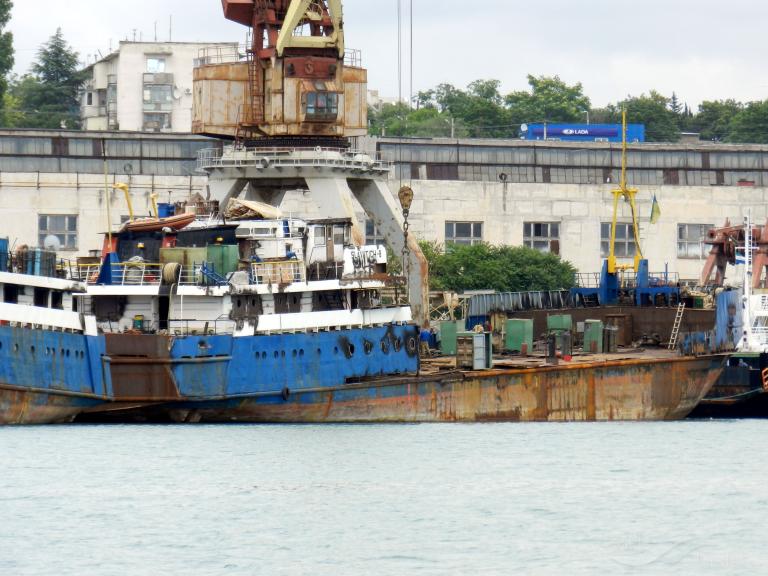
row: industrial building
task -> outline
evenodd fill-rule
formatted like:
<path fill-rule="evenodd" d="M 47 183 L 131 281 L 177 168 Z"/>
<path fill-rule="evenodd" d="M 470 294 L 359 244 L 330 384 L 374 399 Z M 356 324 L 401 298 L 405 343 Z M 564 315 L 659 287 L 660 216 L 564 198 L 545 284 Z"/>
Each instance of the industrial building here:
<path fill-rule="evenodd" d="M 83 128 L 87 130 L 111 130 L 190 133 L 192 125 L 192 78 L 194 65 L 201 52 L 214 54 L 218 51 L 237 52 L 238 43 L 129 42 L 123 40 L 117 50 L 86 68 L 85 72 L 87 79 L 82 90 L 81 113 Z"/>
<path fill-rule="evenodd" d="M 405 183 L 416 191 L 410 219 L 412 231 L 422 238 L 443 243 L 489 242 L 494 244 L 525 245 L 558 253 L 585 272 L 597 271 L 606 254 L 612 195 L 620 169 L 620 144 L 482 140 L 403 140 L 367 138 L 355 138 L 354 146 L 377 153 L 394 164 L 389 187 L 394 193 Z M 196 172 L 198 150 L 220 146 L 221 142 L 198 136 L 175 134 L 19 130 L 0 132 L 0 212 L 12 243 L 34 245 L 49 234 L 61 236 L 62 256 L 85 255 L 102 244 L 99 234 L 106 229 L 106 202 L 103 157 L 106 153 L 108 181 L 129 183 L 137 214 L 149 214 L 151 192 L 159 193 L 161 201 L 180 201 L 208 194 L 206 175 Z M 768 146 L 708 144 L 644 144 L 629 147 L 629 182 L 638 187 L 641 243 L 654 271 L 667 270 L 691 281 L 698 277 L 708 248 L 701 240 L 709 227 L 720 225 L 728 218 L 737 223 L 750 210 L 756 223 L 768 218 Z M 616 252 L 620 259 L 633 256 L 629 207 L 623 205 Z M 286 212 L 318 213 L 311 196 L 297 190 L 286 195 L 283 207 Z M 109 190 L 113 226 L 119 225 L 129 212 L 121 193 Z M 649 223 L 654 194 L 662 210 L 657 224 Z M 377 233 L 369 221 L 365 229 L 370 241 Z"/>

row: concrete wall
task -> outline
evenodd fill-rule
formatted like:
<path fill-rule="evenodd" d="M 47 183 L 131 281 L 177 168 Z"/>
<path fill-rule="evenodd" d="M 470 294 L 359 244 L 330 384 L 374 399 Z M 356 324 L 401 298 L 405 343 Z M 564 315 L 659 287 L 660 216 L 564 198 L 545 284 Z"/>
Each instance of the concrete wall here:
<path fill-rule="evenodd" d="M 102 234 L 107 228 L 107 204 L 103 174 L 59 174 L 1 173 L 0 180 L 0 236 L 8 237 L 11 245 L 21 245 L 38 246 L 38 215 L 78 215 L 78 245 L 76 251 L 61 251 L 59 257 L 68 258 L 88 254 L 89 250 L 99 249 L 102 244 Z M 195 193 L 205 194 L 205 178 L 199 177 L 119 176 L 109 175 L 109 182 L 129 182 L 134 210 L 137 216 L 148 216 L 151 208 L 150 194 L 154 191 L 159 194 L 158 202 L 167 202 L 170 198 L 172 202 L 185 200 Z M 128 209 L 122 191 L 109 190 L 109 198 L 113 230 L 120 226 L 122 216 L 128 216 Z"/>
<path fill-rule="evenodd" d="M 601 222 L 610 222 L 612 215 L 612 185 L 509 184 L 474 182 L 404 181 L 414 189 L 415 195 L 411 212 L 411 231 L 423 239 L 444 243 L 446 221 L 483 222 L 483 240 L 492 244 L 522 245 L 524 222 L 556 222 L 560 224 L 560 255 L 583 272 L 598 272 L 602 266 L 600 229 Z M 666 265 L 669 271 L 678 273 L 681 279 L 692 280 L 699 278 L 704 259 L 677 257 L 678 224 L 705 224 L 721 226 L 729 217 L 732 223 L 740 223 L 750 209 L 755 223 L 762 223 L 768 216 L 768 188 L 662 186 L 644 188 L 637 194 L 641 244 L 653 272 L 663 272 Z M 289 193 L 283 207 L 288 212 L 316 214 L 317 210 L 309 193 Z M 660 205 L 662 218 L 655 224 L 649 223 L 654 193 Z M 621 201 L 619 222 L 631 222 L 631 212 L 628 204 Z M 393 180 L 389 186 L 394 196 L 401 183 Z M 732 280 L 738 280 L 735 271 L 731 269 Z M 631 263 L 629 259 L 620 262 Z"/>

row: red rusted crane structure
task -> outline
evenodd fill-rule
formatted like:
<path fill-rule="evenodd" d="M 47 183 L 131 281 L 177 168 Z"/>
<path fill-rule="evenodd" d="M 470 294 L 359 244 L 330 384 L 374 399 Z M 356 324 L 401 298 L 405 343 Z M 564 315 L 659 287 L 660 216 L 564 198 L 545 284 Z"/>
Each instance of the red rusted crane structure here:
<path fill-rule="evenodd" d="M 736 265 L 737 250 L 743 250 L 745 245 L 745 225 L 731 226 L 730 221 L 726 220 L 725 225 L 720 228 L 709 229 L 705 243 L 712 246 L 703 268 L 700 282 L 701 286 L 720 286 L 724 284 L 727 265 Z M 768 277 L 768 262 L 768 222 L 763 226 L 752 226 L 753 262 L 753 289 L 764 288 Z M 711 277 L 714 271 L 714 279 Z"/>
<path fill-rule="evenodd" d="M 243 52 L 227 57 L 217 54 L 201 56 L 194 74 L 194 91 L 193 132 L 219 137 L 240 139 L 256 146 L 260 140 L 271 145 L 282 143 L 291 145 L 314 144 L 343 145 L 345 137 L 363 135 L 367 132 L 367 71 L 360 67 L 359 57 L 345 51 L 342 0 L 221 0 L 225 18 L 249 27 L 248 40 Z"/>

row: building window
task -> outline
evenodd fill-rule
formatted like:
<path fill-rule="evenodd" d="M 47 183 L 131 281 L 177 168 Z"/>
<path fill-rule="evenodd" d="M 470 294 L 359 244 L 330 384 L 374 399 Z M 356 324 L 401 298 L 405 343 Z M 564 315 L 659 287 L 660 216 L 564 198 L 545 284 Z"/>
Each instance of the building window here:
<path fill-rule="evenodd" d="M 88 106 L 92 106 L 93 104 L 93 93 L 91 92 L 87 92 L 86 97 L 86 105 Z"/>
<path fill-rule="evenodd" d="M 524 225 L 524 245 L 542 252 L 551 252 L 555 254 L 559 254 L 559 223 L 546 223 L 526 222 Z"/>
<path fill-rule="evenodd" d="M 636 249 L 633 225 L 630 223 L 616 223 L 615 257 L 620 258 L 631 258 L 635 256 Z M 604 223 L 601 223 L 601 256 L 606 259 L 609 255 L 609 250 L 611 235 L 611 223 Z"/>
<path fill-rule="evenodd" d="M 483 240 L 482 234 L 483 224 L 480 222 L 446 222 L 445 227 L 445 243 L 472 245 L 481 243 Z"/>
<path fill-rule="evenodd" d="M 386 240 L 383 235 L 381 235 L 377 229 L 373 220 L 367 218 L 365 226 L 366 245 L 386 245 Z"/>
<path fill-rule="evenodd" d="M 153 131 L 157 132 L 163 130 L 167 130 L 171 128 L 171 117 L 170 113 L 144 113 L 144 131 Z"/>
<path fill-rule="evenodd" d="M 455 181 L 459 180 L 459 175 L 458 164 L 426 164 L 427 179 L 432 180 L 442 180 Z"/>
<path fill-rule="evenodd" d="M 77 250 L 77 231 L 78 217 L 75 215 L 39 215 L 39 221 L 38 242 L 40 247 L 58 245 L 61 250 Z"/>
<path fill-rule="evenodd" d="M 147 59 L 147 67 L 146 71 L 149 73 L 165 73 L 165 58 L 149 57 Z"/>
<path fill-rule="evenodd" d="M 145 105 L 168 104 L 172 103 L 172 86 L 159 84 L 156 85 L 152 84 L 144 84 L 143 101 Z"/>
<path fill-rule="evenodd" d="M 307 92 L 304 96 L 304 101 L 305 115 L 307 120 L 332 120 L 336 118 L 338 114 L 338 94 L 330 92 Z"/>
<path fill-rule="evenodd" d="M 678 245 L 677 252 L 679 258 L 690 258 L 701 259 L 706 258 L 710 248 L 703 241 L 707 236 L 708 231 L 714 226 L 709 224 L 678 224 Z"/>

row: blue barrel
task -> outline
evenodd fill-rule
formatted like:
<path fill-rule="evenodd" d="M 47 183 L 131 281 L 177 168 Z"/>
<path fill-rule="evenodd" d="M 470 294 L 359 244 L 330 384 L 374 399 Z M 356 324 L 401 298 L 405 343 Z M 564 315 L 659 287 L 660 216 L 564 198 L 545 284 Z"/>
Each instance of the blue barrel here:
<path fill-rule="evenodd" d="M 158 203 L 157 207 L 158 213 L 158 217 L 165 218 L 173 216 L 175 211 L 174 209 L 174 205 L 169 203 Z"/>
<path fill-rule="evenodd" d="M 7 238 L 0 238 L 0 271 L 8 271 L 8 248 L 9 244 Z"/>

